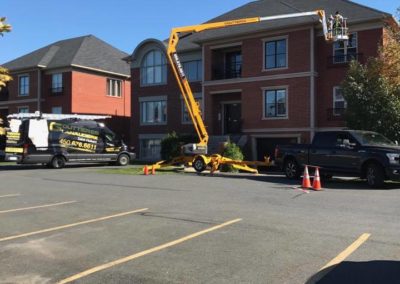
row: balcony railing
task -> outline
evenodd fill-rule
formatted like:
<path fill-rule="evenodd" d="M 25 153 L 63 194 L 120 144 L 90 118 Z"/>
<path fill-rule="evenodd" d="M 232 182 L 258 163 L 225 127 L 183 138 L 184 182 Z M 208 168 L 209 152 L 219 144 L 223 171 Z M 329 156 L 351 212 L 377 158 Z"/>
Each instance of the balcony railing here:
<path fill-rule="evenodd" d="M 327 120 L 330 121 L 342 121 L 344 120 L 344 116 L 345 114 L 346 108 L 329 108 L 331 109 L 327 109 Z"/>
<path fill-rule="evenodd" d="M 62 87 L 54 87 L 50 88 L 50 94 L 53 95 L 61 95 L 63 94 L 64 88 Z"/>
<path fill-rule="evenodd" d="M 350 53 L 345 55 L 341 55 L 329 56 L 328 59 L 328 66 L 332 67 L 336 66 L 340 66 L 344 64 L 347 64 L 353 60 L 355 60 L 361 62 L 363 61 L 363 54 L 361 53 Z"/>
<path fill-rule="evenodd" d="M 240 78 L 242 74 L 242 66 L 240 63 L 232 68 L 213 68 L 212 79 L 214 80 L 231 79 L 236 78 Z"/>

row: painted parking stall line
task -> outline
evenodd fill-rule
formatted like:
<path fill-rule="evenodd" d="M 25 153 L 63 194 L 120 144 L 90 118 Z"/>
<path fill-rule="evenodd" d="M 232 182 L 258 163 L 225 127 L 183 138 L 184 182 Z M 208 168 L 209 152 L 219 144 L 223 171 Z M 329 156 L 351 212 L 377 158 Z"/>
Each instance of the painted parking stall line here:
<path fill-rule="evenodd" d="M 36 209 L 52 207 L 64 205 L 75 203 L 78 201 L 64 201 L 66 202 L 61 202 L 49 204 L 42 205 L 36 206 L 19 208 L 15 209 L 12 209 L 0 211 L 0 214 L 3 214 L 8 213 L 21 211 L 32 210 Z"/>
<path fill-rule="evenodd" d="M 78 226 L 102 221 L 107 220 L 114 218 L 125 216 L 136 213 L 148 210 L 148 208 L 141 208 L 143 209 L 139 209 L 131 211 L 124 212 L 117 214 L 101 217 L 99 218 L 82 221 L 75 223 L 54 227 L 36 231 L 7 237 L 0 238 L 0 242 L 18 239 L 20 238 L 32 236 L 41 234 L 60 230 Z"/>
<path fill-rule="evenodd" d="M 145 250 L 117 260 L 101 265 L 95 267 L 84 271 L 62 280 L 57 283 L 59 284 L 63 284 L 71 282 L 103 270 L 125 263 L 130 261 L 147 255 L 179 244 L 211 232 L 233 224 L 241 221 L 242 219 L 238 218 L 209 228 L 192 234 L 170 242 Z"/>
<path fill-rule="evenodd" d="M 21 196 L 22 195 L 18 193 L 16 194 L 10 194 L 4 195 L 0 195 L 0 198 L 4 198 L 15 197 Z"/>
<path fill-rule="evenodd" d="M 320 269 L 314 278 L 310 279 L 307 283 L 307 284 L 316 283 L 320 280 L 348 257 L 354 252 L 363 244 L 367 241 L 371 234 L 367 233 L 363 233 L 360 237 L 344 250 Z"/>

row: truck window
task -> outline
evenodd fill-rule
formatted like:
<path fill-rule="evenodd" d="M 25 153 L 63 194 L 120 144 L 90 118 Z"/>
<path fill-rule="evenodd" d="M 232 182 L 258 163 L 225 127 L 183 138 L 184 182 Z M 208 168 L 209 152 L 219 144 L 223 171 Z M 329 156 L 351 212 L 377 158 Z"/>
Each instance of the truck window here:
<path fill-rule="evenodd" d="M 337 142 L 337 133 L 335 132 L 317 132 L 313 140 L 313 146 L 319 148 L 326 148 L 335 147 L 335 146 Z"/>
<path fill-rule="evenodd" d="M 343 147 L 347 145 L 348 146 L 354 146 L 358 144 L 356 140 L 348 133 L 338 133 L 336 139 L 336 147 Z"/>

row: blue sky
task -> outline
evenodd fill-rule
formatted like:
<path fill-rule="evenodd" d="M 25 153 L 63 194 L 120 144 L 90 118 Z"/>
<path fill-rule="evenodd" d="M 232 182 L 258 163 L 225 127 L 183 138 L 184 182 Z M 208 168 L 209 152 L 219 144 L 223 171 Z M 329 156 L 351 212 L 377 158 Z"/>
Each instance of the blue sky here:
<path fill-rule="evenodd" d="M 1 16 L 6 16 L 9 22 L 13 27 L 13 31 L 0 39 L 0 63 L 4 63 L 56 41 L 63 39 L 92 34 L 120 49 L 131 54 L 136 45 L 144 39 L 152 37 L 162 39 L 168 37 L 170 29 L 174 27 L 201 23 L 205 21 L 251 1 L 247 0 L 157 0 L 117 0 L 111 1 L 95 0 L 1 0 Z M 356 2 L 394 14 L 400 2 L 393 0 L 357 0 Z"/>

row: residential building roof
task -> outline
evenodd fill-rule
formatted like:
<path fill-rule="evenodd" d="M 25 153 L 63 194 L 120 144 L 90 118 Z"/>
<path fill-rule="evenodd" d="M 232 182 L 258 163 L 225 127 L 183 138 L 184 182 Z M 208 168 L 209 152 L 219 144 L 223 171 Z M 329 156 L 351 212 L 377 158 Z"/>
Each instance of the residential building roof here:
<path fill-rule="evenodd" d="M 56 42 L 6 63 L 2 65 L 11 70 L 17 70 L 38 67 L 42 67 L 48 69 L 60 68 L 73 66 L 121 74 L 129 76 L 130 72 L 129 65 L 121 59 L 129 55 L 92 35 L 89 35 L 80 37 L 63 40 Z"/>
<path fill-rule="evenodd" d="M 330 14 L 334 14 L 338 10 L 344 17 L 348 18 L 349 25 L 358 23 L 385 19 L 393 15 L 347 0 L 261 0 L 251 2 L 228 12 L 210 20 L 208 22 L 224 21 L 250 17 L 267 16 L 312 11 L 320 9 L 326 10 L 327 18 Z M 276 20 L 238 26 L 234 26 L 220 29 L 206 31 L 194 34 L 181 40 L 179 46 L 179 50 L 199 49 L 198 43 L 229 37 L 245 35 L 249 33 L 253 33 L 268 30 L 276 30 L 287 27 L 294 26 L 299 26 L 318 22 L 318 17 L 311 16 L 304 17 Z"/>

